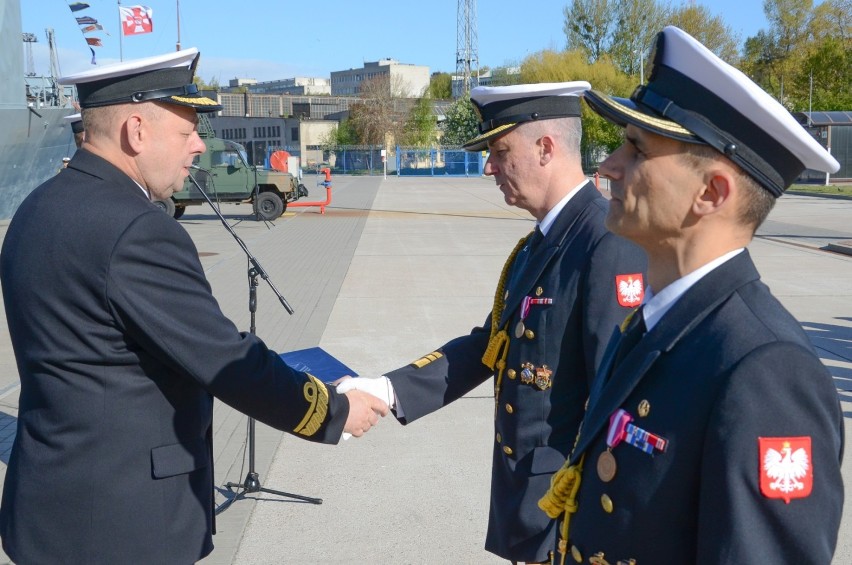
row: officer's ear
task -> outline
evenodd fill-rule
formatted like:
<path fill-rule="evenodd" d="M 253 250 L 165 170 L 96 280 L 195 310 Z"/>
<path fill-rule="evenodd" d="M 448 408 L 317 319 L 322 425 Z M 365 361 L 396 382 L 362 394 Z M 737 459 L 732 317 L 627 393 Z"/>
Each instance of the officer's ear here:
<path fill-rule="evenodd" d="M 732 205 L 732 199 L 735 183 L 729 171 L 722 167 L 711 167 L 704 172 L 703 187 L 697 194 L 693 206 L 693 213 L 699 216 L 705 216 L 729 209 Z"/>
<path fill-rule="evenodd" d="M 540 165 L 546 165 L 553 159 L 554 155 L 555 143 L 553 138 L 549 135 L 544 135 L 538 140 L 537 144 L 539 149 L 540 161 Z"/>
<path fill-rule="evenodd" d="M 143 131 L 144 118 L 138 113 L 132 113 L 127 116 L 124 125 L 124 129 L 128 146 L 137 154 L 141 152 L 143 147 L 142 143 L 144 138 Z"/>

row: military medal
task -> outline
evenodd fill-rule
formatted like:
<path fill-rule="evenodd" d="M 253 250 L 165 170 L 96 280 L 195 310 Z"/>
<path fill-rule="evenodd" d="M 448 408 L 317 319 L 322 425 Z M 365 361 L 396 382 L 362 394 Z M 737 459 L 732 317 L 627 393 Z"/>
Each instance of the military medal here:
<path fill-rule="evenodd" d="M 525 330 L 525 326 L 524 321 L 529 313 L 531 296 L 525 296 L 522 300 L 520 308 L 520 319 L 515 327 L 514 333 L 515 337 L 519 339 L 524 336 Z"/>
<path fill-rule="evenodd" d="M 522 365 L 523 369 L 522 368 L 520 379 L 522 383 L 526 384 L 530 384 L 534 381 L 535 377 L 533 370 L 534 367 L 532 363 L 527 362 Z"/>
<path fill-rule="evenodd" d="M 553 298 L 534 298 L 530 296 L 525 296 L 522 300 L 520 311 L 520 319 L 514 329 L 514 336 L 519 339 L 526 334 L 526 328 L 524 321 L 529 313 L 531 305 L 549 305 L 553 303 Z M 527 335 L 527 339 L 532 339 L 533 335 Z M 540 286 L 538 290 L 541 290 Z"/>
<path fill-rule="evenodd" d="M 612 480 L 616 474 L 617 466 L 616 461 L 611 451 L 607 449 L 600 454 L 597 463 L 597 472 L 601 481 L 608 482 Z"/>
<path fill-rule="evenodd" d="M 541 390 L 545 390 L 551 386 L 551 379 L 552 371 L 547 368 L 547 365 L 543 365 L 542 367 L 535 369 L 535 385 Z"/>
<path fill-rule="evenodd" d="M 611 416 L 606 439 L 607 449 L 599 455 L 596 468 L 598 475 L 601 481 L 608 482 L 614 478 L 617 470 L 617 463 L 612 451 L 625 437 L 625 428 L 633 418 L 624 410 L 620 409 Z"/>

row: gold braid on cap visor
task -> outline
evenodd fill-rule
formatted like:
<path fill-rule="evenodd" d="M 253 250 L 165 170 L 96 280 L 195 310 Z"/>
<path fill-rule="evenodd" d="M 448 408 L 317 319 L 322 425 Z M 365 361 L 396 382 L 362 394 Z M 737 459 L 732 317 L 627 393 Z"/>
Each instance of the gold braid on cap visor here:
<path fill-rule="evenodd" d="M 697 137 L 694 133 L 689 130 L 684 128 L 675 122 L 661 118 L 657 118 L 648 114 L 640 112 L 619 103 L 607 96 L 600 94 L 596 101 L 606 105 L 613 109 L 617 112 L 630 117 L 640 122 L 656 128 L 680 135 L 692 137 Z"/>
<path fill-rule="evenodd" d="M 168 98 L 170 99 L 185 104 L 205 106 L 219 106 L 218 102 L 214 101 L 211 99 L 203 96 L 197 97 L 188 97 L 172 96 Z"/>
<path fill-rule="evenodd" d="M 472 145 L 488 139 L 506 130 L 514 127 L 518 125 L 517 123 L 510 123 L 501 125 L 481 134 L 469 141 L 464 143 L 464 146 Z"/>

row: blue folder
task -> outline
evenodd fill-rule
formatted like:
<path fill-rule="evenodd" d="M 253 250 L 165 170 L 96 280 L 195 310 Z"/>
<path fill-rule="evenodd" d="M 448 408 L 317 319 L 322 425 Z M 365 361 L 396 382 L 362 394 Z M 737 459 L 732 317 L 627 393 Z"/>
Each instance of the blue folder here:
<path fill-rule="evenodd" d="M 320 347 L 314 347 L 280 354 L 281 358 L 292 368 L 298 371 L 307 372 L 324 382 L 329 383 L 347 375 L 354 377 L 359 376 L 353 370 Z"/>

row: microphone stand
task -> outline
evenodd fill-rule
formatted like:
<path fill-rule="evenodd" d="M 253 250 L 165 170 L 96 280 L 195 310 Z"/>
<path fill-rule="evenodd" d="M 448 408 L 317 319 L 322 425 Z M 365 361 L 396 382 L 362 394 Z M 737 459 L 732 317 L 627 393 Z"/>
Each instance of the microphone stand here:
<path fill-rule="evenodd" d="M 214 211 L 227 231 L 231 234 L 248 258 L 249 300 L 250 322 L 249 332 L 254 335 L 256 330 L 255 321 L 255 315 L 257 307 L 257 296 L 258 276 L 267 282 L 269 286 L 287 312 L 292 315 L 294 310 L 273 284 L 268 275 L 240 237 L 236 233 L 210 198 L 193 176 L 189 173 L 189 178 Z M 216 516 L 229 507 L 232 503 L 250 493 L 262 492 L 295 499 L 314 504 L 322 504 L 322 499 L 285 492 L 266 488 L 262 486 L 255 468 L 255 419 L 248 416 L 248 431 L 247 438 L 249 458 L 249 469 L 243 483 L 227 482 L 225 486 L 232 492 L 234 488 L 239 489 L 234 496 L 225 501 L 215 509 Z M 207 172 L 194 164 L 190 168 Z"/>

